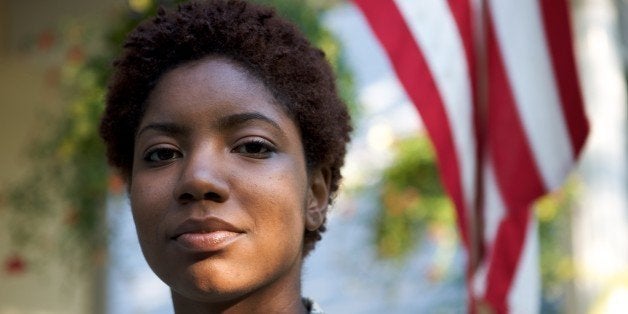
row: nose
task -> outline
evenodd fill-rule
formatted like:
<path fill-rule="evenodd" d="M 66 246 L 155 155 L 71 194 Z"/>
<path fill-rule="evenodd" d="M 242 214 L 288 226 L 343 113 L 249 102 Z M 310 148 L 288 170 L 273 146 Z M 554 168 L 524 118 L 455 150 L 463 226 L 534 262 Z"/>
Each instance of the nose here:
<path fill-rule="evenodd" d="M 182 204 L 198 201 L 208 201 L 220 203 L 225 202 L 229 196 L 229 188 L 224 173 L 224 166 L 220 161 L 206 153 L 199 153 L 190 156 L 186 161 L 173 195 L 178 202 Z"/>

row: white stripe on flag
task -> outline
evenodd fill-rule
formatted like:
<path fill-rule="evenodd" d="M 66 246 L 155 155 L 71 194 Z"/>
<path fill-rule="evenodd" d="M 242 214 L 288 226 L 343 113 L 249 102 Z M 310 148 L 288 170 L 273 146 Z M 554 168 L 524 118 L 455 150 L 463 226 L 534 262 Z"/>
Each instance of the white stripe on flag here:
<path fill-rule="evenodd" d="M 484 184 L 484 196 L 483 217 L 484 223 L 483 238 L 485 250 L 483 259 L 478 269 L 473 277 L 474 295 L 479 298 L 483 298 L 486 292 L 487 278 L 486 278 L 489 266 L 492 259 L 492 245 L 495 240 L 499 226 L 505 214 L 505 207 L 499 191 L 497 185 L 493 167 L 490 161 L 485 161 L 482 168 Z"/>
<path fill-rule="evenodd" d="M 474 204 L 476 161 L 475 133 L 473 127 L 471 83 L 463 47 L 455 21 L 446 2 L 441 0 L 426 0 L 422 1 L 406 0 L 394 0 L 425 57 L 435 82 L 442 98 L 452 132 L 461 173 L 461 181 L 466 209 L 472 209 Z M 466 217 L 472 217 L 471 213 Z M 437 32 L 438 36 L 434 36 Z"/>
<path fill-rule="evenodd" d="M 564 180 L 564 176 L 573 165 L 573 154 L 566 125 L 563 116 L 554 75 L 545 40 L 545 34 L 539 8 L 537 1 L 509 1 L 489 0 L 490 10 L 502 57 L 505 64 L 519 114 L 538 168 L 546 189 L 553 189 L 559 186 Z"/>
<path fill-rule="evenodd" d="M 531 215 L 531 219 L 526 234 L 526 239 L 513 282 L 508 295 L 508 304 L 512 314 L 529 314 L 538 313 L 541 307 L 540 306 L 541 295 L 540 291 L 541 283 L 538 251 L 539 253 L 538 225 L 535 215 Z"/>
<path fill-rule="evenodd" d="M 498 188 L 497 185 L 492 162 L 486 161 L 483 168 L 484 190 L 484 207 L 483 211 L 484 227 L 484 232 L 483 234 L 487 252 L 484 253 L 490 256 L 490 245 L 494 242 L 499 225 L 505 213 L 505 206 Z"/>

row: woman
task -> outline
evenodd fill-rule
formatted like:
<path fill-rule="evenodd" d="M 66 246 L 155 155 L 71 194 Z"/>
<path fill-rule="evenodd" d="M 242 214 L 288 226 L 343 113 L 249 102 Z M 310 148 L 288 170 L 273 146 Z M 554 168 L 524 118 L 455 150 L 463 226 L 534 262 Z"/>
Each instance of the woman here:
<path fill-rule="evenodd" d="M 128 36 L 124 51 L 116 62 L 107 97 L 107 106 L 101 124 L 101 135 L 106 145 L 109 162 L 118 169 L 127 181 L 133 215 L 143 253 L 152 270 L 170 287 L 176 313 L 313 313 L 320 310 L 300 294 L 300 279 L 303 260 L 322 236 L 327 209 L 336 192 L 351 127 L 346 107 L 337 94 L 334 76 L 321 51 L 311 46 L 293 25 L 278 17 L 272 10 L 241 1 L 210 1 L 184 4 L 171 13 L 161 9 L 155 18 L 140 25 Z"/>

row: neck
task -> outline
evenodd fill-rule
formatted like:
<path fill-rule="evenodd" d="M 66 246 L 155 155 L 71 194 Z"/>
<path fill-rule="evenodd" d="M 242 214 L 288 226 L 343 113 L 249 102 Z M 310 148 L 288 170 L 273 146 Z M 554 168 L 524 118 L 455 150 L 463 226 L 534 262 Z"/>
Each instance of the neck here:
<path fill-rule="evenodd" d="M 173 297 L 174 309 L 176 314 L 216 313 L 225 314 L 252 313 L 308 313 L 302 301 L 301 296 L 298 294 L 287 299 L 280 296 L 276 296 L 264 299 L 247 297 L 237 300 L 232 300 L 224 302 L 218 302 L 210 303 L 195 301 L 188 299 L 183 299 L 183 296 L 176 297 L 173 291 Z"/>

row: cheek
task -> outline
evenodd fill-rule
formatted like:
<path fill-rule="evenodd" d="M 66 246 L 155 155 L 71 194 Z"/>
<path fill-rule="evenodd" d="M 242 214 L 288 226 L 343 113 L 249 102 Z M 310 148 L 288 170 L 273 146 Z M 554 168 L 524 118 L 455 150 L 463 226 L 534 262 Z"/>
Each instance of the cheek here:
<path fill-rule="evenodd" d="M 276 175 L 268 176 L 261 180 L 254 182 L 248 181 L 250 185 L 245 189 L 250 192 L 244 202 L 251 204 L 256 204 L 257 209 L 249 213 L 254 217 L 256 226 L 264 236 L 271 236 L 275 237 L 274 242 L 288 240 L 301 240 L 304 227 L 304 216 L 307 180 L 306 176 L 299 171 L 300 168 L 292 167 L 287 171 L 278 171 Z"/>
<path fill-rule="evenodd" d="M 130 190 L 130 200 L 132 212 L 138 235 L 142 247 L 157 240 L 156 237 L 158 236 L 162 218 L 165 214 L 167 210 L 167 205 L 169 202 L 169 196 L 167 184 L 162 180 L 158 180 L 147 178 L 140 176 L 134 176 Z"/>

